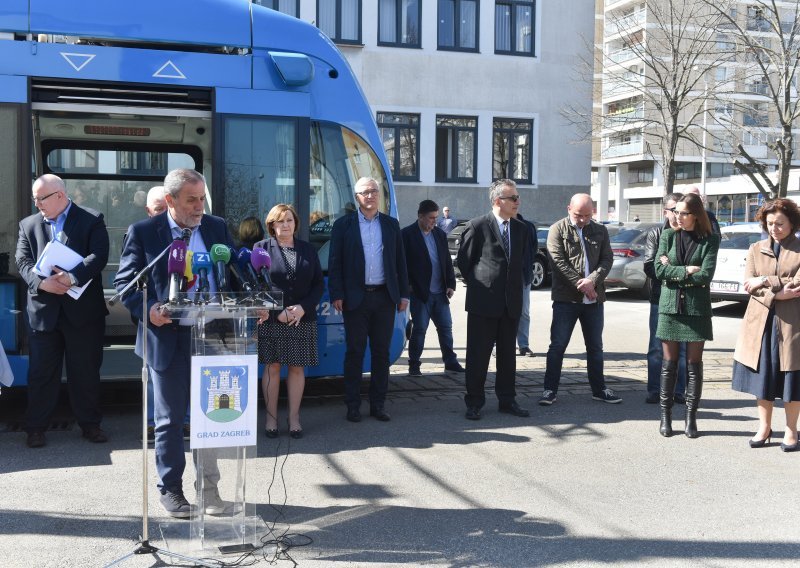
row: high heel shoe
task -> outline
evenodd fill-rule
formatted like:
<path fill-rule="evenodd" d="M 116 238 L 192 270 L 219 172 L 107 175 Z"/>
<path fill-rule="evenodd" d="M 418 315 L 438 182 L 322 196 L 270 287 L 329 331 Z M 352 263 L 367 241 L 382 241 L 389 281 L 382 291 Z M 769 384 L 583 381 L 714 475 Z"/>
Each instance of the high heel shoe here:
<path fill-rule="evenodd" d="M 800 451 L 800 439 L 793 444 L 789 444 L 781 443 L 780 447 L 783 452 L 791 452 Z"/>
<path fill-rule="evenodd" d="M 278 437 L 279 433 L 278 429 L 276 428 L 273 429 L 265 428 L 264 433 L 267 438 L 274 439 Z"/>
<path fill-rule="evenodd" d="M 756 440 L 750 439 L 749 442 L 749 446 L 754 449 L 763 447 L 771 442 L 772 430 L 770 429 L 767 435 L 764 439 L 760 440 Z"/>
<path fill-rule="evenodd" d="M 287 426 L 289 429 L 289 434 L 291 438 L 296 439 L 301 439 L 303 436 L 303 432 L 302 428 L 292 429 L 287 420 Z"/>

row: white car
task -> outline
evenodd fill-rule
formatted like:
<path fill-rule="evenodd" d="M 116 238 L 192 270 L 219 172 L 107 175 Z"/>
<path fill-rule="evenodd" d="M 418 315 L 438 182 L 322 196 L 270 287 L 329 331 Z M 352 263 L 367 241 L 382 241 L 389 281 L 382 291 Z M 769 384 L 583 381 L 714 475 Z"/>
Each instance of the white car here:
<path fill-rule="evenodd" d="M 744 281 L 747 253 L 750 245 L 767 237 L 763 233 L 760 223 L 742 223 L 721 228 L 722 235 L 714 277 L 710 285 L 711 301 L 749 301 L 749 295 L 744 289 Z"/>

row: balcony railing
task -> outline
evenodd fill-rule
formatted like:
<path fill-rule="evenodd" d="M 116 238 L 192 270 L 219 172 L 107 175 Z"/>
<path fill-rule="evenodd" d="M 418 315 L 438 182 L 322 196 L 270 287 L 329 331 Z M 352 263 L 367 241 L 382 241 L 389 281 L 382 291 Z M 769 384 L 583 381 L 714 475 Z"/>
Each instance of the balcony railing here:
<path fill-rule="evenodd" d="M 602 150 L 601 154 L 603 159 L 608 159 L 621 156 L 640 154 L 643 152 L 643 140 L 638 140 L 625 144 L 620 144 L 612 145 Z"/>
<path fill-rule="evenodd" d="M 638 56 L 636 54 L 633 50 L 627 49 L 623 49 L 611 53 L 607 56 L 610 60 L 616 63 L 620 63 L 634 59 Z"/>
<path fill-rule="evenodd" d="M 611 76 L 603 80 L 602 93 L 604 97 L 614 96 L 631 91 L 640 91 L 645 82 L 644 76 L 639 74 L 627 73 L 623 77 L 615 76 Z"/>
<path fill-rule="evenodd" d="M 607 19 L 604 29 L 605 35 L 612 35 L 623 32 L 629 32 L 644 26 L 646 22 L 646 12 L 643 10 L 639 10 L 631 14 L 626 15 L 619 18 L 611 18 Z"/>
<path fill-rule="evenodd" d="M 604 128 L 611 128 L 621 126 L 626 126 L 643 119 L 644 115 L 643 109 L 639 109 L 635 111 L 605 117 L 604 124 Z"/>

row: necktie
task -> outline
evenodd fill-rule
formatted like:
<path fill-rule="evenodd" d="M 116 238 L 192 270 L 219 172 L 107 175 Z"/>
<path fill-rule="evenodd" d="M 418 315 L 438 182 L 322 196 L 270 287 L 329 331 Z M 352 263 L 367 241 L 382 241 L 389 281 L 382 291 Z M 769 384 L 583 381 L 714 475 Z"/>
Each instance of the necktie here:
<path fill-rule="evenodd" d="M 506 256 L 509 257 L 510 248 L 509 243 L 509 231 L 508 220 L 504 221 L 503 222 L 502 240 Z"/>

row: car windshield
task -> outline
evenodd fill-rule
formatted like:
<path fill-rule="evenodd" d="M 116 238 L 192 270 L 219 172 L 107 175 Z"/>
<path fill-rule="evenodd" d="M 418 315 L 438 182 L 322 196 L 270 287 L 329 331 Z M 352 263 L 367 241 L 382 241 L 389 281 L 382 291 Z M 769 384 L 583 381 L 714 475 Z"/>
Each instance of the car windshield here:
<path fill-rule="evenodd" d="M 726 232 L 722 234 L 722 238 L 720 244 L 720 249 L 741 249 L 746 250 L 754 243 L 762 239 L 760 232 Z"/>
<path fill-rule="evenodd" d="M 611 244 L 629 244 L 639 236 L 643 232 L 638 229 L 625 229 L 619 231 L 616 235 L 611 236 L 610 240 Z"/>

